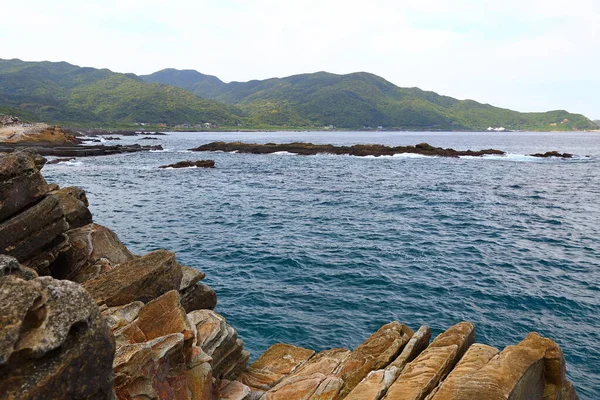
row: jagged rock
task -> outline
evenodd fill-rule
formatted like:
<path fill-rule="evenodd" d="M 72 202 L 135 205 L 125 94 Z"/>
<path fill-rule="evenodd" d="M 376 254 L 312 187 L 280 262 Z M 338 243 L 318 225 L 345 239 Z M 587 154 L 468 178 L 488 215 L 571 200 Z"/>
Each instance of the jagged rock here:
<path fill-rule="evenodd" d="M 238 339 L 236 330 L 226 323 L 225 318 L 213 311 L 209 310 L 196 310 L 186 315 L 190 322 L 196 329 L 196 344 L 208 355 L 212 358 L 213 374 L 215 378 L 223 378 L 232 379 L 236 378 L 238 373 L 245 368 L 248 360 L 248 354 L 243 352 L 243 342 Z"/>
<path fill-rule="evenodd" d="M 413 360 L 424 350 L 428 347 L 431 336 L 431 331 L 429 327 L 423 324 L 413 335 L 400 354 L 390 365 L 396 367 L 401 372 L 405 368 L 406 364 Z"/>
<path fill-rule="evenodd" d="M 137 301 L 126 305 L 113 307 L 108 308 L 108 307 L 101 311 L 108 325 L 113 332 L 118 329 L 123 327 L 133 322 L 137 317 L 142 307 L 144 307 L 144 303 Z"/>
<path fill-rule="evenodd" d="M 251 393 L 250 388 L 238 381 L 222 380 L 220 384 L 219 391 L 219 400 L 248 400 Z"/>
<path fill-rule="evenodd" d="M 264 353 L 243 373 L 239 376 L 238 380 L 250 387 L 256 393 L 262 395 L 262 392 L 269 390 L 282 380 L 283 378 L 291 373 L 314 355 L 314 351 L 286 344 L 279 343 L 273 345 Z"/>
<path fill-rule="evenodd" d="M 206 277 L 205 273 L 195 268 L 187 266 L 181 266 L 182 272 L 182 277 L 181 284 L 179 290 L 181 291 L 193 285 L 202 280 Z"/>
<path fill-rule="evenodd" d="M 89 204 L 84 190 L 77 187 L 67 187 L 50 192 L 57 196 L 60 200 L 66 220 L 69 225 L 69 229 L 75 229 L 92 223 L 92 214 L 88 208 Z"/>
<path fill-rule="evenodd" d="M 39 160 L 36 165 L 36 158 L 30 154 L 22 152 L 16 152 L 12 153 L 0 153 L 0 222 L 4 221 L 42 198 L 48 192 L 48 186 L 40 171 L 41 168 Z"/>
<path fill-rule="evenodd" d="M 160 337 L 148 342 L 122 346 L 116 352 L 113 364 L 115 375 L 115 388 L 117 395 L 120 399 L 130 399 L 143 398 L 167 400 L 176 399 L 190 399 L 187 378 L 187 367 L 182 350 L 184 339 L 183 334 L 175 333 Z"/>
<path fill-rule="evenodd" d="M 327 394 L 335 396 L 339 392 L 344 382 L 338 377 L 331 375 L 337 368 L 352 352 L 346 349 L 333 349 L 321 352 L 311 358 L 299 367 L 292 373 L 284 378 L 280 382 L 261 397 L 261 400 L 290 399 L 307 399 L 315 397 L 321 397 L 325 398 Z"/>
<path fill-rule="evenodd" d="M 57 262 L 52 271 L 53 276 L 63 279 L 67 279 L 82 283 L 88 280 L 97 278 L 98 276 L 111 270 L 117 265 L 134 259 L 135 257 L 122 243 L 114 232 L 103 226 L 92 223 L 76 229 L 68 230 L 66 234 L 71 245 L 62 255 L 61 263 Z"/>
<path fill-rule="evenodd" d="M 201 283 L 197 283 L 180 291 L 181 295 L 181 302 L 186 312 L 190 312 L 194 310 L 207 309 L 214 309 L 217 304 L 217 296 L 215 291 L 209 286 Z"/>
<path fill-rule="evenodd" d="M 34 279 L 38 277 L 37 273 L 32 269 L 24 266 L 19 263 L 15 258 L 5 255 L 0 254 L 0 278 L 10 275 L 20 278 L 24 280 L 30 280 Z"/>
<path fill-rule="evenodd" d="M 515 346 L 508 346 L 498 355 L 491 358 L 489 362 L 483 364 L 482 360 L 472 364 L 469 370 L 452 379 L 447 380 L 433 397 L 433 400 L 451 400 L 470 399 L 493 400 L 507 399 L 516 400 L 538 399 L 551 400 L 576 400 L 577 396 L 571 383 L 566 379 L 564 358 L 562 352 L 556 343 L 535 333 L 531 333 L 521 342 Z"/>
<path fill-rule="evenodd" d="M 0 252 L 14 257 L 21 262 L 37 270 L 42 275 L 48 272 L 40 270 L 54 261 L 59 251 L 64 247 L 65 239 L 62 235 L 68 228 L 58 196 L 48 195 L 41 201 L 24 211 L 1 223 L 0 228 Z M 27 262 L 30 258 L 34 262 Z M 52 251 L 45 252 L 47 249 Z"/>
<path fill-rule="evenodd" d="M 437 336 L 427 349 L 406 366 L 400 375 L 390 387 L 384 399 L 389 400 L 424 400 L 430 393 L 447 375 L 456 363 L 474 341 L 475 335 L 475 328 L 473 324 L 468 322 L 460 322 Z"/>
<path fill-rule="evenodd" d="M 409 341 L 413 334 L 412 330 L 406 326 L 395 321 L 381 327 L 379 330 L 372 335 L 351 354 L 338 369 L 336 373 L 344 382 L 343 387 L 339 394 L 338 398 L 345 398 L 360 382 L 370 371 L 381 369 L 386 366 L 397 357 L 400 352 Z"/>
<path fill-rule="evenodd" d="M 174 253 L 164 250 L 157 250 L 141 257 L 123 263 L 114 269 L 90 281 L 85 282 L 84 286 L 92 295 L 98 304 L 106 303 L 109 307 L 127 304 L 134 301 L 147 302 L 171 290 L 177 290 L 180 286 L 182 275 L 180 265 L 176 262 Z"/>
<path fill-rule="evenodd" d="M 0 398 L 13 399 L 113 399 L 113 381 L 112 362 L 115 349 L 113 337 L 88 293 L 76 283 L 56 280 L 50 277 L 42 277 L 27 281 L 11 276 L 0 277 Z"/>

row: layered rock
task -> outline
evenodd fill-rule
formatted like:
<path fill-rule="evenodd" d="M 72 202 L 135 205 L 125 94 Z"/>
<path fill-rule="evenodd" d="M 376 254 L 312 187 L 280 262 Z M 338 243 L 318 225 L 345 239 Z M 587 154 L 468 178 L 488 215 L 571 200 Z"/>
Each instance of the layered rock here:
<path fill-rule="evenodd" d="M 78 285 L 68 281 L 59 281 L 49 277 L 42 277 L 27 281 L 13 276 L 0 277 L 0 398 L 15 399 L 73 399 L 78 398 L 113 399 L 113 380 L 112 363 L 115 349 L 114 340 L 89 294 Z"/>
<path fill-rule="evenodd" d="M 135 257 L 122 243 L 114 232 L 103 226 L 92 223 L 66 232 L 70 245 L 68 249 L 63 253 L 61 262 L 55 265 L 52 272 L 54 276 L 75 281 L 81 283 L 96 278 L 113 269 L 118 265 L 134 259 Z"/>
<path fill-rule="evenodd" d="M 126 262 L 111 270 L 95 279 L 85 282 L 84 286 L 96 300 L 97 304 L 105 304 L 110 307 L 127 304 L 134 301 L 147 302 L 171 290 L 179 289 L 182 277 L 181 266 L 176 262 L 174 253 L 163 250 L 158 250 Z"/>
<path fill-rule="evenodd" d="M 49 192 L 52 194 L 57 196 L 61 203 L 65 217 L 70 229 L 78 228 L 88 224 L 92 223 L 92 214 L 88 208 L 89 204 L 85 193 L 82 189 L 75 187 L 68 187 Z"/>
<path fill-rule="evenodd" d="M 578 399 L 575 391 L 565 374 L 566 367 L 562 352 L 556 343 L 535 333 L 531 333 L 521 342 L 515 346 L 509 346 L 486 362 L 489 352 L 478 356 L 472 355 L 465 360 L 465 364 L 457 372 L 457 376 L 448 378 L 433 397 L 433 400 L 465 399 L 475 398 L 485 400 L 507 399 L 516 400 L 534 399 L 555 400 L 567 400 Z"/>
<path fill-rule="evenodd" d="M 468 322 L 462 322 L 453 326 L 436 337 L 434 341 L 424 351 L 405 367 L 401 374 L 390 387 L 384 399 L 389 400 L 424 400 L 437 385 L 445 378 L 475 339 L 475 326 Z"/>
<path fill-rule="evenodd" d="M 386 366 L 397 357 L 403 348 L 409 341 L 414 333 L 408 327 L 395 321 L 383 326 L 356 349 L 340 367 L 336 373 L 344 382 L 343 388 L 340 391 L 338 398 L 343 398 L 351 392 L 369 372 L 380 369 Z"/>
<path fill-rule="evenodd" d="M 40 200 L 48 191 L 48 186 L 40 171 L 41 167 L 30 154 L 20 152 L 9 154 L 0 154 L 0 223 L 18 212 Z"/>
<path fill-rule="evenodd" d="M 349 394 L 345 399 L 352 400 L 380 400 L 389 388 L 396 380 L 407 364 L 415 358 L 428 346 L 431 335 L 429 327 L 423 325 L 413 335 L 396 359 L 385 368 L 370 372 Z"/>

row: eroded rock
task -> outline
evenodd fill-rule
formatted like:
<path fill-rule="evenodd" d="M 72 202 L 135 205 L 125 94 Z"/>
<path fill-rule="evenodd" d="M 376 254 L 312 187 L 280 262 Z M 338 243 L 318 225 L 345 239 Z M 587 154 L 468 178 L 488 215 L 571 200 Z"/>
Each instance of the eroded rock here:
<path fill-rule="evenodd" d="M 42 277 L 27 281 L 11 276 L 0 277 L 0 397 L 12 399 L 73 399 L 78 398 L 111 399 L 113 395 L 113 381 L 112 362 L 115 349 L 113 337 L 89 294 L 76 283 L 56 280 L 50 277 Z"/>

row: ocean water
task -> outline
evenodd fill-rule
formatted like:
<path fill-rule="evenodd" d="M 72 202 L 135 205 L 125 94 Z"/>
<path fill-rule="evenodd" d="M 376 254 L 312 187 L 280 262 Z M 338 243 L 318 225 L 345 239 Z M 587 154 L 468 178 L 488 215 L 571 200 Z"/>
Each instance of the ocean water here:
<path fill-rule="evenodd" d="M 87 158 L 43 168 L 46 179 L 64 186 L 76 185 L 86 189 L 95 221 L 113 229 L 130 249 L 139 254 L 163 247 L 176 252 L 180 262 L 206 271 L 206 283 L 216 289 L 219 299 L 218 309 L 238 331 L 254 359 L 275 342 L 286 342 L 319 350 L 334 347 L 355 347 L 387 321 L 397 320 L 415 329 L 426 323 L 436 334 L 462 319 L 476 323 L 478 341 L 502 348 L 520 341 L 532 330 L 558 341 L 566 355 L 568 372 L 582 399 L 600 399 L 600 133 L 496 133 L 311 132 L 233 133 L 173 133 L 151 141 L 129 136 L 116 143 L 163 144 L 165 151 Z M 258 142 L 308 141 L 337 144 L 378 143 L 389 145 L 413 145 L 421 142 L 458 149 L 495 148 L 509 152 L 507 156 L 451 159 L 404 155 L 399 157 L 297 156 L 286 154 L 258 155 L 222 153 L 196 153 L 186 150 L 216 140 Z M 207 158 L 216 160 L 216 169 L 157 169 L 162 164 Z M 574 153 L 576 159 L 536 159 L 526 155 L 551 150 Z"/>

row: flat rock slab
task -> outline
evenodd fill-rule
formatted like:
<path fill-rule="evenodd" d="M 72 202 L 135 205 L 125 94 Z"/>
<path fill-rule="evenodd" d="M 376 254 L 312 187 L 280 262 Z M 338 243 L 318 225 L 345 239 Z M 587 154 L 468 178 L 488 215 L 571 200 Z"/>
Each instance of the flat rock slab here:
<path fill-rule="evenodd" d="M 182 275 L 180 266 L 176 261 L 174 253 L 164 250 L 158 250 L 121 264 L 116 268 L 93 280 L 85 282 L 84 286 L 92 295 L 98 304 L 105 304 L 110 307 L 124 305 L 134 301 L 148 302 L 171 290 L 177 290 L 180 286 Z"/>

